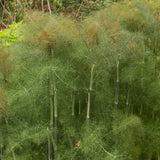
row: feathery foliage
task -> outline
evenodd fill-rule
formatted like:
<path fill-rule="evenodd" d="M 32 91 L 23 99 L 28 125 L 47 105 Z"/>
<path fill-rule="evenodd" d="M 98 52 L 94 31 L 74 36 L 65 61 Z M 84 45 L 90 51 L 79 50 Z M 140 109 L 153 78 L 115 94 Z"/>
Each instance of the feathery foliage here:
<path fill-rule="evenodd" d="M 79 160 L 83 159 L 100 160 L 131 160 L 158 159 L 160 151 L 160 141 L 159 118 L 160 114 L 159 101 L 160 84 L 159 79 L 159 43 L 160 27 L 159 22 L 147 2 L 143 2 L 129 1 L 129 3 L 116 3 L 111 7 L 98 12 L 94 15 L 91 15 L 81 22 L 77 23 L 67 17 L 57 17 L 45 15 L 35 12 L 25 17 L 23 26 L 20 31 L 23 36 L 21 41 L 15 42 L 8 48 L 8 52 L 1 52 L 0 56 L 6 59 L 0 59 L 0 76 L 3 86 L 0 90 L 0 110 L 6 113 L 1 113 L 1 137 L 0 142 L 3 147 L 3 157 L 7 160 L 13 158 L 17 160 L 39 159 L 53 160 L 74 159 Z M 4 77 L 7 77 L 7 87 L 3 81 Z M 115 109 L 115 94 L 116 96 L 116 112 Z M 88 125 L 85 125 L 90 118 Z"/>

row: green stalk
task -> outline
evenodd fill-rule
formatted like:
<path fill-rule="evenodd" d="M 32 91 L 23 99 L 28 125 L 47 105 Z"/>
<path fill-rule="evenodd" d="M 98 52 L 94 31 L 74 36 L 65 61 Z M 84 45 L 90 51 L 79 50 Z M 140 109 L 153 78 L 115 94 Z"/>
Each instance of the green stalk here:
<path fill-rule="evenodd" d="M 129 92 L 128 90 L 127 96 L 126 105 L 126 109 L 125 113 L 127 116 L 128 112 L 129 100 Z"/>
<path fill-rule="evenodd" d="M 89 125 L 90 114 L 91 102 L 91 94 L 92 90 L 93 78 L 93 71 L 95 66 L 93 63 L 91 70 L 90 84 L 88 94 L 88 99 L 87 112 L 87 125 Z"/>
<path fill-rule="evenodd" d="M 51 105 L 50 108 L 50 127 L 53 128 L 53 116 L 54 104 L 53 105 L 54 101 L 54 95 L 53 91 L 51 91 L 51 97 L 50 102 L 51 100 L 50 105 Z M 53 89 L 53 85 L 51 85 L 51 90 L 54 90 Z"/>
<path fill-rule="evenodd" d="M 134 114 L 134 104 L 132 107 L 131 114 Z"/>
<path fill-rule="evenodd" d="M 140 117 L 142 115 L 143 107 L 142 103 L 141 105 L 140 110 Z"/>
<path fill-rule="evenodd" d="M 152 119 L 156 118 L 155 117 L 155 114 L 153 110 L 152 112 Z"/>
<path fill-rule="evenodd" d="M 52 159 L 51 158 L 51 149 L 50 138 L 48 136 L 48 160 Z"/>
<path fill-rule="evenodd" d="M 71 99 L 72 103 L 71 101 L 72 104 L 71 109 L 72 109 L 71 118 L 71 126 L 73 130 L 74 128 L 74 123 L 75 109 L 75 95 L 74 90 L 72 90 L 72 94 Z M 74 140 L 74 138 L 72 137 L 74 137 L 72 133 L 70 139 L 71 137 L 71 154 L 73 157 Z"/>
<path fill-rule="evenodd" d="M 56 143 L 53 138 L 52 133 L 52 131 L 51 133 L 48 127 L 47 129 L 48 143 L 49 146 L 47 147 L 53 146 L 55 151 L 56 149 L 57 151 L 57 147 Z M 49 160 L 52 159 L 52 156 L 49 156 L 53 154 L 51 154 L 51 150 L 48 151 L 48 156 Z M 55 155 L 54 156 L 55 158 Z"/>
<path fill-rule="evenodd" d="M 144 58 L 142 62 L 143 65 L 141 69 L 141 91 L 142 89 L 140 97 L 141 102 L 139 103 L 141 103 L 140 106 L 140 117 L 142 115 L 143 103 L 142 105 L 143 94 L 142 96 L 143 92 L 142 94 L 143 88 L 143 74 L 144 62 Z"/>
<path fill-rule="evenodd" d="M 158 151 L 158 160 L 160 160 L 160 155 Z"/>
<path fill-rule="evenodd" d="M 116 88 L 115 101 L 115 110 L 117 110 L 118 102 L 118 97 L 119 83 L 119 61 L 117 59 L 116 63 L 117 67 L 117 80 L 116 84 L 117 84 Z"/>
<path fill-rule="evenodd" d="M 80 116 L 81 112 L 81 102 L 79 98 L 79 111 L 78 113 Z"/>
<path fill-rule="evenodd" d="M 47 128 L 47 132 L 48 140 L 51 142 L 49 143 L 53 143 L 52 144 L 56 149 L 56 145 L 55 142 L 53 138 L 53 136 L 48 127 Z"/>
<path fill-rule="evenodd" d="M 90 84 L 88 94 L 88 98 L 87 111 L 87 121 L 86 119 L 87 123 L 87 129 L 89 126 L 90 112 L 91 106 L 91 95 L 92 91 L 93 77 L 93 71 L 95 66 L 93 63 L 91 70 Z M 88 158 L 88 156 L 86 153 L 85 158 L 85 160 L 89 159 Z"/>
<path fill-rule="evenodd" d="M 12 152 L 13 160 L 17 160 L 16 159 L 13 149 Z"/>
<path fill-rule="evenodd" d="M 72 91 L 72 119 L 71 123 L 72 121 L 72 126 L 74 126 L 74 122 L 75 110 L 75 98 L 74 91 Z"/>
<path fill-rule="evenodd" d="M 55 82 L 54 84 L 54 118 L 55 122 L 54 120 L 55 124 L 54 128 L 55 127 L 54 129 L 54 133 L 55 145 L 56 147 L 54 147 L 54 160 L 57 160 L 57 122 L 58 117 L 57 108 L 57 90 Z"/>
<path fill-rule="evenodd" d="M 1 143 L 1 160 L 3 160 L 3 145 Z"/>
<path fill-rule="evenodd" d="M 53 106 L 54 100 L 53 85 L 54 84 L 51 84 L 51 88 L 50 103 L 50 130 L 52 133 L 53 129 L 53 116 L 54 104 Z M 48 159 L 51 160 L 52 160 L 52 151 L 53 145 L 52 147 L 51 139 L 49 139 L 48 142 Z"/>
<path fill-rule="evenodd" d="M 117 73 L 116 86 L 115 101 L 115 111 L 117 111 L 118 105 L 118 98 L 119 84 L 119 62 L 117 58 L 116 60 L 116 68 L 117 72 L 116 70 Z M 117 139 L 115 135 L 114 141 L 115 145 L 117 143 Z"/>
<path fill-rule="evenodd" d="M 53 118 L 52 117 L 53 113 L 52 115 L 53 105 L 52 99 L 53 95 L 52 91 L 51 78 L 51 74 L 48 70 L 47 77 L 48 87 L 48 91 L 49 103 L 48 105 L 50 106 L 50 124 L 49 125 L 51 130 L 52 127 L 50 126 L 53 126 L 53 119 L 52 121 Z M 52 146 L 51 145 L 51 141 L 48 135 L 47 149 L 48 147 L 47 152 L 47 159 L 50 160 L 51 160 L 52 154 L 51 155 L 51 150 Z M 46 111 L 46 116 L 48 113 L 46 109 Z"/>

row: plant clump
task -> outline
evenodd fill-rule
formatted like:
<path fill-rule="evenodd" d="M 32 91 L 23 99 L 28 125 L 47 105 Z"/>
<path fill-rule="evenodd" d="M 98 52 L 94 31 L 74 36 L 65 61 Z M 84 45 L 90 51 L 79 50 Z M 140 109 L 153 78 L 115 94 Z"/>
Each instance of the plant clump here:
<path fill-rule="evenodd" d="M 61 16 L 59 17 L 34 12 L 25 16 L 23 26 L 20 30 L 22 38 L 6 48 L 7 52 L 1 49 L 0 56 L 0 80 L 2 86 L 0 88 L 0 131 L 1 157 L 6 160 L 13 159 L 24 159 L 22 160 L 35 159 L 59 160 L 74 159 L 79 160 L 86 159 L 97 160 L 97 159 L 131 160 L 158 159 L 160 152 L 160 132 L 159 125 L 160 107 L 159 97 L 160 87 L 159 76 L 160 62 L 158 45 L 160 32 L 158 21 L 154 13 L 151 12 L 147 2 L 141 2 L 132 1 L 113 3 L 111 7 L 103 10 L 87 17 L 83 20 L 78 22 L 68 17 Z"/>

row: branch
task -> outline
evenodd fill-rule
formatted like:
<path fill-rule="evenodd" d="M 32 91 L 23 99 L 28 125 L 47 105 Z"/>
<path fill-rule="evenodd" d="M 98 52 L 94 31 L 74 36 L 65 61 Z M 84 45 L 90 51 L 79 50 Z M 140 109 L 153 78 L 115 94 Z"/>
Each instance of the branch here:
<path fill-rule="evenodd" d="M 81 2 L 81 3 L 79 8 L 75 17 L 75 19 L 77 19 L 79 12 L 82 6 L 83 6 L 84 0 Z"/>
<path fill-rule="evenodd" d="M 2 18 L 0 24 L 4 24 L 3 21 L 5 9 L 5 2 L 7 1 L 4 1 L 4 5 L 3 6 L 2 0 L 0 0 L 1 4 L 3 8 L 2 14 Z"/>
<path fill-rule="evenodd" d="M 47 0 L 47 3 L 50 15 L 51 15 L 51 12 L 49 0 Z"/>
<path fill-rule="evenodd" d="M 41 5 L 42 3 L 42 12 L 44 12 L 43 0 L 42 0 Z"/>
<path fill-rule="evenodd" d="M 14 22 L 16 22 L 16 4 L 17 0 L 15 0 L 14 9 Z"/>

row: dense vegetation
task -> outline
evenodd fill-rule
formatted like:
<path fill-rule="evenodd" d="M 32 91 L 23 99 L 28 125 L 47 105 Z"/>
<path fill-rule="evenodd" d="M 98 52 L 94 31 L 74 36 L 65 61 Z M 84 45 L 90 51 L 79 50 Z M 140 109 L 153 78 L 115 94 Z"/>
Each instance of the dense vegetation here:
<path fill-rule="evenodd" d="M 67 160 L 69 159 L 80 160 L 84 159 L 89 160 L 160 160 L 160 93 L 160 16 L 156 9 L 151 6 L 149 2 L 143 1 L 114 2 L 108 7 L 86 17 L 78 21 L 69 16 L 61 16 L 46 14 L 37 11 L 24 15 L 23 22 L 15 23 L 7 29 L 0 33 L 0 76 L 0 144 L 1 160 Z"/>
<path fill-rule="evenodd" d="M 42 11 L 40 12 L 52 15 L 51 14 L 59 16 L 66 16 L 66 15 L 73 18 L 74 19 L 81 19 L 92 11 L 98 10 L 103 8 L 109 5 L 109 0 L 97 0 L 99 1 L 91 0 L 68 0 L 70 1 L 62 0 L 0 0 L 0 15 L 1 19 L 0 24 L 0 29 L 4 29 L 5 28 L 9 25 L 22 20 L 24 16 L 28 13 L 30 14 L 35 10 Z"/>

